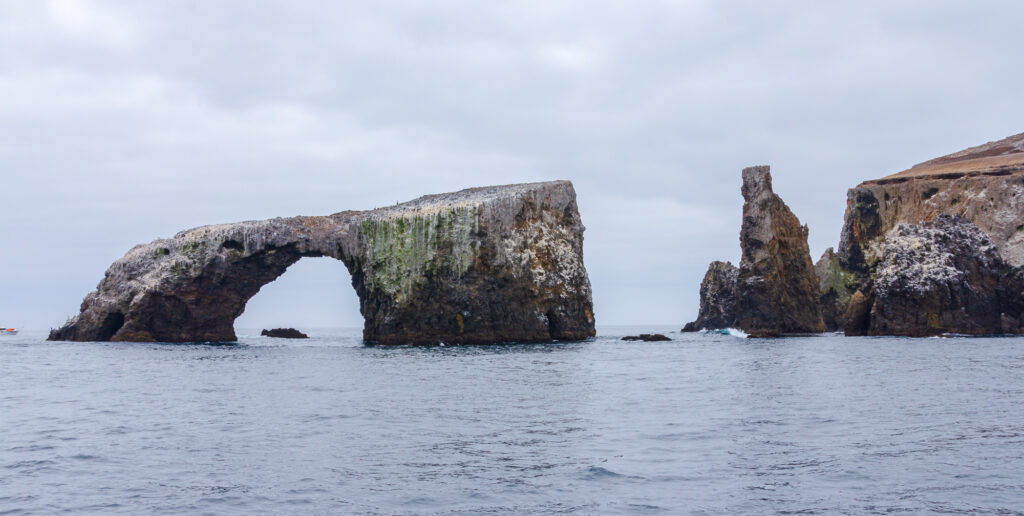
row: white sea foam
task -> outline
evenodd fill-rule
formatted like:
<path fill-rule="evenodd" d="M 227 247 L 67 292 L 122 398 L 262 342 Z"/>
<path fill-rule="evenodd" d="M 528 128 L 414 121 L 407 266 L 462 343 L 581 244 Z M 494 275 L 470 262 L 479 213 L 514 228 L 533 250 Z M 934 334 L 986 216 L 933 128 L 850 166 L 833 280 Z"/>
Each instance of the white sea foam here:
<path fill-rule="evenodd" d="M 715 329 L 711 330 L 707 329 L 702 329 L 701 332 L 707 334 L 714 334 L 727 335 L 739 338 L 747 338 L 748 334 L 739 329 L 733 328 L 727 328 L 723 329 Z"/>

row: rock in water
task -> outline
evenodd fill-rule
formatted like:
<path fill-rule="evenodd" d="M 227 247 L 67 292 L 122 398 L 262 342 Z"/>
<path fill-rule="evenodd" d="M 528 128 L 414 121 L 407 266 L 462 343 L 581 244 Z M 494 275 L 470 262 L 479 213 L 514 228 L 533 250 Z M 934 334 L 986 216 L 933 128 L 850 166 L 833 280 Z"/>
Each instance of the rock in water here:
<path fill-rule="evenodd" d="M 701 305 L 699 318 L 683 330 L 718 329 L 735 326 L 754 337 L 778 336 L 783 334 L 820 332 L 825 330 L 819 303 L 819 283 L 809 252 L 807 241 L 808 231 L 773 190 L 768 165 L 743 169 L 743 219 L 740 237 L 743 258 L 737 270 L 727 263 L 712 262 L 701 286 Z"/>
<path fill-rule="evenodd" d="M 924 162 L 902 172 L 862 183 L 848 192 L 846 213 L 836 260 L 829 263 L 818 262 L 831 270 L 830 275 L 840 277 L 828 285 L 822 283 L 824 312 L 847 313 L 863 309 L 852 305 L 853 294 L 861 292 L 860 304 L 875 300 L 874 287 L 876 270 L 886 258 L 888 246 L 887 239 L 899 224 L 920 225 L 944 215 L 960 217 L 972 223 L 990 239 L 1001 259 L 1008 266 L 1019 267 L 1024 265 L 1024 133 Z M 866 314 L 861 327 L 850 326 L 850 320 L 842 323 L 848 335 L 883 332 L 890 326 L 871 324 Z M 948 313 L 938 319 L 952 322 L 956 317 Z M 1007 327 L 1016 327 L 1012 319 L 1007 319 Z M 980 324 L 989 328 L 990 321 Z"/>
<path fill-rule="evenodd" d="M 880 262 L 874 276 L 874 298 L 868 322 L 868 333 L 876 335 L 930 336 L 946 333 L 985 334 L 1019 331 L 1017 327 L 1005 328 L 1007 319 L 1017 321 L 1022 313 L 1019 299 L 1021 290 L 1015 269 L 1004 262 L 992 240 L 974 224 L 962 218 L 941 215 L 933 221 L 919 225 L 899 224 L 886 235 Z"/>
<path fill-rule="evenodd" d="M 700 310 L 696 320 L 685 325 L 683 331 L 689 332 L 698 331 L 702 329 L 719 329 L 732 327 L 736 326 L 736 305 L 737 283 L 740 270 L 729 262 L 714 261 L 710 265 L 700 286 Z"/>
<path fill-rule="evenodd" d="M 328 216 L 281 218 L 201 227 L 133 248 L 110 267 L 96 290 L 85 297 L 78 315 L 50 334 L 50 340 L 108 341 L 235 341 L 233 322 L 243 311 L 247 301 L 264 285 L 272 281 L 302 257 L 328 256 L 341 260 L 349 270 L 364 319 L 363 340 L 383 344 L 474 343 L 577 340 L 595 335 L 590 283 L 582 260 L 583 226 L 577 208 L 575 191 L 569 181 L 475 188 L 449 194 L 426 196 L 406 203 L 370 211 L 345 211 Z"/>
<path fill-rule="evenodd" d="M 620 340 L 627 341 L 636 341 L 653 342 L 666 341 L 670 341 L 672 339 L 662 334 L 641 334 L 636 336 L 625 336 Z"/>
<path fill-rule="evenodd" d="M 819 303 L 819 286 L 807 244 L 808 228 L 803 226 L 778 195 L 773 193 L 769 167 L 762 166 L 743 169 L 743 221 L 740 239 L 742 251 L 737 290 L 737 326 L 752 336 L 773 336 L 785 333 L 808 333 L 825 331 Z"/>
<path fill-rule="evenodd" d="M 271 330 L 263 329 L 260 336 L 264 336 L 276 338 L 301 339 L 307 339 L 309 336 L 293 328 L 276 328 Z"/>

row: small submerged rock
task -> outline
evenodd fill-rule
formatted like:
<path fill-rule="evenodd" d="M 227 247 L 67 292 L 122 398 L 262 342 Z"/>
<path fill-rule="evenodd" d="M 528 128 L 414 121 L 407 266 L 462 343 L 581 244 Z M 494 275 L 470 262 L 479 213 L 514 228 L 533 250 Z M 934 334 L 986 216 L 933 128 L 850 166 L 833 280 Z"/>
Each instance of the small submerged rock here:
<path fill-rule="evenodd" d="M 671 341 L 672 339 L 662 334 L 642 334 L 635 336 L 625 336 L 620 340 L 627 341 L 642 341 L 646 342 L 661 341 Z"/>
<path fill-rule="evenodd" d="M 276 328 L 271 330 L 263 329 L 260 336 L 264 336 L 276 338 L 301 339 L 305 339 L 309 336 L 293 328 Z"/>

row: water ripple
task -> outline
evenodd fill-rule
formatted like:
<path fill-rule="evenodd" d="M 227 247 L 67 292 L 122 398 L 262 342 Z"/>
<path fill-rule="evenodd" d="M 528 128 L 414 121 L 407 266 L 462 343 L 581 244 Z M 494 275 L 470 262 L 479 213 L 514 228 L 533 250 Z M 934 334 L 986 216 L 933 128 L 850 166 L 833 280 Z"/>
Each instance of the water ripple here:
<path fill-rule="evenodd" d="M 672 342 L 648 346 L 620 342 L 617 338 L 653 328 L 624 328 L 584 343 L 425 347 L 362 347 L 358 331 L 325 332 L 305 343 L 278 343 L 251 336 L 232 346 L 105 343 L 49 343 L 27 335 L 0 342 L 0 514 L 96 513 L 223 514 L 333 513 L 356 514 L 878 514 L 935 512 L 1019 515 L 1024 504 L 1024 392 L 1019 373 L 1024 367 L 1024 339 L 909 339 L 824 337 L 762 341 L 674 333 Z"/>

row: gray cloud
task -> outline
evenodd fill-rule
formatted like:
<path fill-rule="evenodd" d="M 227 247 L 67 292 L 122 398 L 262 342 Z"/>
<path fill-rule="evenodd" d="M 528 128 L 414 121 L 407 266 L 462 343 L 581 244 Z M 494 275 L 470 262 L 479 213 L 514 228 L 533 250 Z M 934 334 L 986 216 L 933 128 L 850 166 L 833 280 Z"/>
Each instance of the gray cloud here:
<path fill-rule="evenodd" d="M 5 191 L 0 228 L 7 248 L 0 258 L 0 323 L 49 327 L 71 314 L 108 264 L 133 245 L 204 223 L 371 208 L 431 193 L 478 185 L 564 178 L 574 180 L 587 229 L 585 250 L 600 324 L 680 323 L 695 316 L 699 281 L 710 259 L 738 259 L 739 169 L 750 164 L 771 163 L 778 191 L 810 229 L 814 255 L 837 242 L 848 187 L 941 154 L 1021 131 L 1021 73 L 1016 63 L 1021 4 L 1014 2 L 486 2 L 113 2 L 62 0 L 50 2 L 0 1 L 0 163 Z M 239 324 L 359 325 L 353 294 L 338 262 L 303 262 L 258 296 Z"/>

